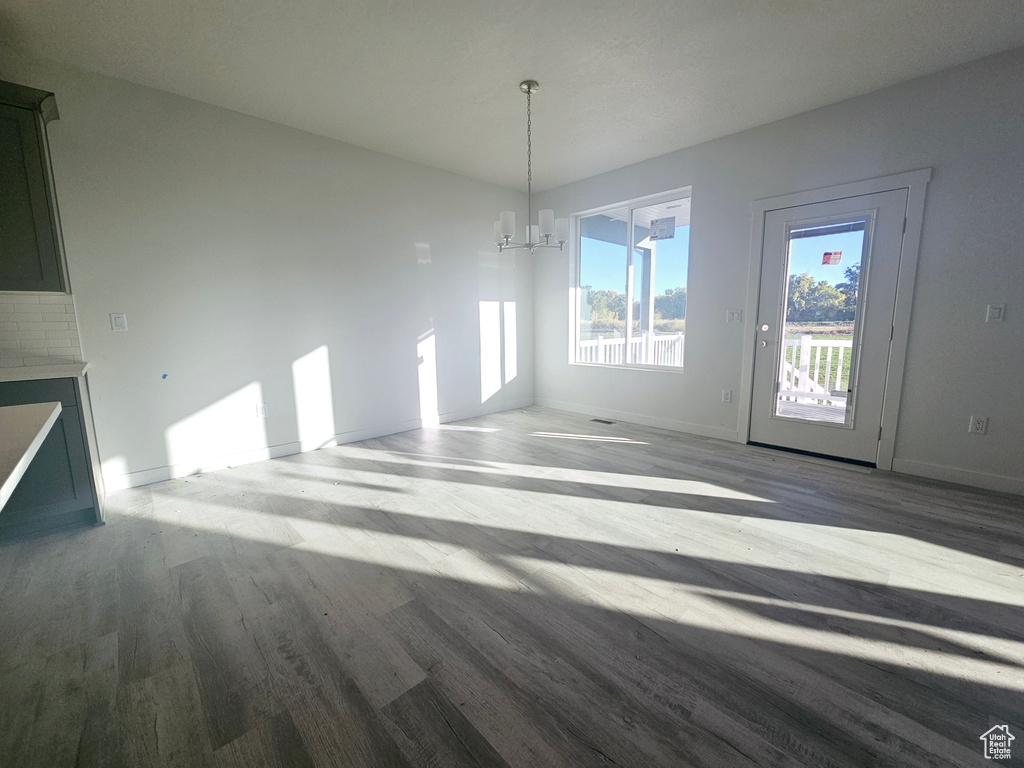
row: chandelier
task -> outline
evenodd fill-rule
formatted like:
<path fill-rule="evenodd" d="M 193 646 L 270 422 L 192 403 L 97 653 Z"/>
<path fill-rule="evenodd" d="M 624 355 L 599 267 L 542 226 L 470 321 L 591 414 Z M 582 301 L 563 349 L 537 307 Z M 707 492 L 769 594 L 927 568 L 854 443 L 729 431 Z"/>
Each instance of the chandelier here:
<path fill-rule="evenodd" d="M 566 218 L 555 219 L 553 209 L 538 210 L 538 224 L 532 224 L 532 168 L 531 97 L 539 88 L 539 82 L 532 80 L 525 80 L 518 86 L 527 97 L 527 150 L 528 214 L 525 232 L 525 242 L 517 243 L 512 240 L 516 232 L 514 211 L 501 211 L 499 220 L 494 222 L 494 238 L 500 252 L 505 250 L 528 249 L 532 254 L 538 248 L 557 248 L 561 250 L 569 235 L 569 224 Z"/>

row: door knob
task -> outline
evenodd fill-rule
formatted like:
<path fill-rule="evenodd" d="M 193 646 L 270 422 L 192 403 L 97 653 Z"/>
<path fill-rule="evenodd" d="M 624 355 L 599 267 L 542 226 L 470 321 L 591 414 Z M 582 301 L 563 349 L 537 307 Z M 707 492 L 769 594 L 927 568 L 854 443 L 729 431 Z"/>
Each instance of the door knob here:
<path fill-rule="evenodd" d="M 762 324 L 760 330 L 763 332 L 767 332 L 769 329 L 769 325 L 767 324 Z"/>

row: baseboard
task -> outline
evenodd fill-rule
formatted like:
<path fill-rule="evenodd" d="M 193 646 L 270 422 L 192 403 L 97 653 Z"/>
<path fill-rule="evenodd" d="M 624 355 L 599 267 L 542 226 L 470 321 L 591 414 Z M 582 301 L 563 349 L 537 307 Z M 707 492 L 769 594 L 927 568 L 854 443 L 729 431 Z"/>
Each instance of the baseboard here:
<path fill-rule="evenodd" d="M 534 400 L 532 398 L 507 403 L 485 404 L 478 407 L 445 413 L 440 415 L 440 423 L 448 423 L 486 415 L 524 408 L 534 405 Z"/>
<path fill-rule="evenodd" d="M 161 466 L 120 475 L 103 475 L 107 493 L 236 466 L 293 455 L 306 451 L 369 439 L 419 428 L 421 422 L 417 419 L 340 433 L 328 439 L 313 444 L 295 441 L 246 451 L 204 458 L 201 462 Z"/>
<path fill-rule="evenodd" d="M 706 426 L 667 418 L 654 418 L 647 415 L 586 406 L 544 398 L 536 398 L 535 405 L 566 411 L 658 428 L 662 428 L 694 435 L 719 439 L 735 442 L 741 442 L 738 431 Z"/>
<path fill-rule="evenodd" d="M 206 458 L 202 462 L 162 466 L 118 475 L 103 475 L 107 493 L 138 487 L 168 480 L 296 454 L 307 451 L 381 437 L 421 428 L 421 419 L 414 419 L 339 433 L 328 439 L 314 443 L 302 442 L 288 442 L 264 448 Z M 519 402 L 486 405 L 440 415 L 440 422 L 445 423 L 533 405 L 532 399 Z"/>
<path fill-rule="evenodd" d="M 340 445 L 413 430 L 421 427 L 421 419 L 412 419 L 394 423 L 336 434 L 331 442 L 317 447 L 326 447 L 330 445 Z"/>
<path fill-rule="evenodd" d="M 966 485 L 1013 494 L 1024 495 L 1024 479 L 986 473 L 909 460 L 894 458 L 892 469 L 895 472 Z"/>

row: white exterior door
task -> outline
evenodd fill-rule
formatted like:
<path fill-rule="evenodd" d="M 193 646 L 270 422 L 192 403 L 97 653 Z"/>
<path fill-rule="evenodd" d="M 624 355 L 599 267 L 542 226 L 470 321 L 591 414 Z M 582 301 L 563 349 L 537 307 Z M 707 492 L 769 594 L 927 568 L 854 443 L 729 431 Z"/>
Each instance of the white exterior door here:
<path fill-rule="evenodd" d="M 765 213 L 756 332 L 749 441 L 874 464 L 877 458 L 908 195 L 906 188 L 774 210 Z"/>

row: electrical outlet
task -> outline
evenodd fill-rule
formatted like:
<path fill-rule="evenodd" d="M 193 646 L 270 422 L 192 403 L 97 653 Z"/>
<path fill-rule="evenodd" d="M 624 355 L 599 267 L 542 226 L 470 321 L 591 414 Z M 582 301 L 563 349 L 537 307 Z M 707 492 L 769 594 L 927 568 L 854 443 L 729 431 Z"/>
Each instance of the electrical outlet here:
<path fill-rule="evenodd" d="M 969 425 L 969 434 L 986 434 L 987 432 L 988 421 L 989 421 L 988 417 L 976 417 L 972 416 Z"/>
<path fill-rule="evenodd" d="M 267 403 L 258 403 L 256 406 L 256 414 L 257 418 L 266 418 L 267 414 Z"/>
<path fill-rule="evenodd" d="M 1003 322 L 1005 317 L 1006 305 L 1004 304 L 988 304 L 986 310 L 986 323 L 990 323 Z"/>
<path fill-rule="evenodd" d="M 732 390 L 722 389 L 722 403 L 732 403 Z"/>

